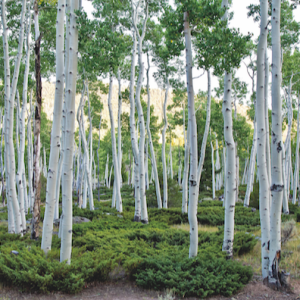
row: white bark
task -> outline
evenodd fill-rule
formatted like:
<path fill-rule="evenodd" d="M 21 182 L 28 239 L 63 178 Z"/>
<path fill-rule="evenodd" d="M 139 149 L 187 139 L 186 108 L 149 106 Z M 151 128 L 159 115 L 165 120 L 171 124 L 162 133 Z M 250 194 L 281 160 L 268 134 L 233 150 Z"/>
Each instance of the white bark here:
<path fill-rule="evenodd" d="M 137 137 L 135 125 L 135 105 L 134 94 L 135 72 L 136 48 L 137 44 L 136 37 L 136 30 L 134 29 L 132 34 L 133 36 L 133 45 L 131 63 L 130 87 L 130 93 L 129 97 L 130 101 L 130 129 L 132 149 L 134 158 L 134 173 L 133 171 L 134 179 L 132 182 L 134 184 L 135 192 L 135 210 L 134 221 L 139 222 L 141 221 L 141 206 L 140 189 L 139 191 L 140 184 L 139 179 L 140 181 L 139 174 L 139 153 L 137 141 Z M 133 18 L 136 18 L 136 15 L 133 9 Z"/>
<path fill-rule="evenodd" d="M 214 148 L 212 142 L 211 143 L 211 154 L 212 170 L 212 196 L 214 200 L 215 198 L 215 170 L 214 155 Z"/>
<path fill-rule="evenodd" d="M 90 166 L 91 166 L 90 162 L 91 158 L 89 156 L 88 146 L 87 143 L 84 129 L 82 120 L 84 116 L 83 111 L 84 102 L 83 104 L 84 96 L 86 87 L 87 89 L 87 85 L 85 82 L 84 85 L 80 102 L 77 113 L 77 119 L 79 126 L 80 133 L 84 151 L 84 156 L 85 176 L 86 184 L 84 187 L 84 191 L 83 208 L 86 208 L 86 192 L 88 188 L 90 210 L 94 210 L 93 194 L 92 187 L 92 182 L 91 171 Z M 81 114 L 81 119 L 80 116 L 80 112 Z"/>
<path fill-rule="evenodd" d="M 172 154 L 172 139 L 170 136 L 170 148 L 169 152 L 170 166 L 170 176 L 173 181 L 173 169 Z"/>
<path fill-rule="evenodd" d="M 148 159 L 148 145 L 149 147 L 148 142 L 148 138 L 146 138 L 145 145 L 145 173 L 146 185 L 146 189 L 149 190 L 149 174 Z"/>
<path fill-rule="evenodd" d="M 112 151 L 114 170 L 114 181 L 116 200 L 116 207 L 119 212 L 122 212 L 122 202 L 120 188 L 120 176 L 119 169 L 120 171 L 116 147 L 115 129 L 114 122 L 112 107 L 111 101 L 112 95 L 113 79 L 111 73 L 110 75 L 109 89 L 108 100 L 108 106 L 110 118 L 111 126 L 111 133 L 112 147 Z"/>
<path fill-rule="evenodd" d="M 93 143 L 92 126 L 92 121 L 90 103 L 89 95 L 88 82 L 85 83 L 85 88 L 87 92 L 88 105 L 89 111 L 88 109 L 90 127 L 89 136 L 90 156 L 87 150 L 86 154 L 87 162 L 89 162 L 88 170 L 86 171 L 87 175 L 88 188 L 89 200 L 89 204 L 90 210 L 94 210 L 93 190 L 92 177 L 92 171 L 93 151 L 92 141 Z M 83 144 L 84 147 L 84 142 L 85 136 L 83 136 L 84 132 L 81 132 L 83 139 L 82 138 Z M 83 106 L 81 107 L 82 111 L 82 119 L 83 117 Z M 88 145 L 87 147 L 86 151 L 87 149 L 88 151 Z"/>
<path fill-rule="evenodd" d="M 136 87 L 135 102 L 137 108 L 138 116 L 139 121 L 138 121 L 140 132 L 139 147 L 138 151 L 139 169 L 139 188 L 140 192 L 141 214 L 141 222 L 147 225 L 148 221 L 148 216 L 146 199 L 145 188 L 145 175 L 144 158 L 145 136 L 145 123 L 141 101 L 141 97 L 140 97 L 143 80 L 144 74 L 143 52 L 142 50 L 143 42 L 145 36 L 146 30 L 146 26 L 148 18 L 148 2 L 145 3 L 145 18 L 143 22 L 142 33 L 140 34 L 137 27 L 135 14 L 132 2 L 133 16 L 132 18 L 134 29 L 138 38 L 138 53 L 139 75 L 137 85 Z M 135 11 L 138 12 L 138 6 Z"/>
<path fill-rule="evenodd" d="M 297 199 L 297 195 L 299 178 L 299 152 L 300 134 L 300 93 L 298 96 L 298 105 L 297 124 L 297 139 L 296 143 L 295 160 L 294 176 L 293 195 L 292 203 L 295 204 L 296 204 Z"/>
<path fill-rule="evenodd" d="M 187 12 L 184 12 L 184 31 L 185 39 L 186 61 L 187 95 L 188 93 L 188 109 L 189 129 L 188 134 L 190 137 L 190 166 L 189 189 L 189 199 L 188 216 L 190 227 L 190 241 L 189 258 L 197 256 L 198 250 L 198 225 L 197 218 L 198 196 L 198 192 L 199 188 L 197 180 L 198 180 L 197 173 L 198 158 L 197 141 L 197 127 L 195 113 L 194 99 L 193 78 L 192 71 L 193 61 L 192 52 L 191 31 L 188 20 L 189 16 Z"/>
<path fill-rule="evenodd" d="M 269 283 L 279 285 L 278 274 L 279 261 L 277 257 L 280 257 L 281 249 L 281 216 L 283 193 L 284 184 L 282 181 L 282 158 L 281 154 L 282 148 L 282 118 L 281 114 L 282 106 L 282 102 L 280 94 L 281 80 L 282 76 L 281 71 L 281 56 L 280 33 L 280 20 L 281 0 L 273 0 L 272 3 L 272 50 L 272 133 L 271 156 L 271 171 L 272 169 L 271 178 L 272 179 L 271 186 L 271 194 L 272 198 L 271 211 L 270 233 L 269 272 Z"/>
<path fill-rule="evenodd" d="M 65 75 L 64 70 L 64 28 L 65 6 L 66 0 L 59 0 L 57 6 L 56 38 L 56 82 L 55 93 L 51 139 L 49 165 L 49 171 L 47 175 L 46 204 L 43 226 L 43 230 L 41 247 L 46 254 L 51 249 L 53 226 L 53 222 L 55 209 L 59 201 L 59 197 L 57 199 L 57 194 L 59 196 L 60 186 L 56 186 L 60 181 L 60 177 L 58 179 L 59 167 L 61 170 L 62 162 L 59 158 L 61 147 L 61 138 L 60 134 L 61 128 L 62 113 L 64 89 L 64 79 Z M 56 218 L 58 218 L 58 211 L 56 211 Z M 45 151 L 44 156 L 45 158 Z"/>
<path fill-rule="evenodd" d="M 184 136 L 185 148 L 184 167 L 183 177 L 182 184 L 182 213 L 187 213 L 188 211 L 188 184 L 189 164 L 189 151 L 190 135 L 188 134 L 186 134 L 185 125 L 185 106 L 183 106 L 183 122 Z M 187 133 L 189 132 L 189 122 L 188 124 Z"/>
<path fill-rule="evenodd" d="M 219 152 L 218 141 L 216 138 L 216 162 L 215 169 L 219 171 L 221 167 L 220 164 L 220 159 Z M 217 191 L 221 189 L 221 173 L 217 173 L 219 174 L 216 174 L 216 189 Z"/>
<path fill-rule="evenodd" d="M 122 164 L 122 133 L 121 135 L 122 125 L 121 119 L 122 113 L 122 101 L 121 82 L 120 71 L 118 71 L 118 88 L 119 86 L 118 95 L 118 154 L 119 170 L 120 188 L 122 188 L 122 170 L 121 172 Z"/>
<path fill-rule="evenodd" d="M 232 84 L 232 74 L 225 71 L 224 86 L 224 98 L 223 103 L 224 131 L 224 136 L 226 147 L 226 151 L 227 156 L 226 159 L 226 183 L 225 206 L 224 236 L 223 247 L 223 251 L 226 251 L 228 257 L 232 257 L 233 255 L 234 226 L 235 202 L 236 177 L 235 158 L 235 144 L 233 136 L 233 127 L 231 102 Z M 225 21 L 228 20 L 228 0 L 222 0 L 222 7 L 227 9 L 226 10 L 224 15 L 221 19 Z"/>
<path fill-rule="evenodd" d="M 7 166 L 6 171 L 8 174 L 8 178 L 9 200 L 12 204 L 15 226 L 15 233 L 22 233 L 25 229 L 22 225 L 20 208 L 17 199 L 15 181 L 15 156 L 10 153 L 14 153 L 13 136 L 14 99 L 15 99 L 16 92 L 22 55 L 24 38 L 24 29 L 26 6 L 26 1 L 22 0 L 22 8 L 20 24 L 20 29 L 17 56 L 14 65 L 14 74 L 11 83 L 10 80 L 10 71 L 9 60 L 8 41 L 7 36 L 9 28 L 7 27 L 6 18 L 5 0 L 2 0 L 2 10 L 1 8 L 3 31 L 3 43 L 4 55 L 5 97 L 6 132 L 5 144 L 7 145 L 6 154 L 7 155 L 6 160 Z"/>
<path fill-rule="evenodd" d="M 32 91 L 31 89 L 30 98 L 30 110 L 27 122 L 27 146 L 28 172 L 28 187 L 29 203 L 30 211 L 32 214 L 33 208 L 34 198 L 34 194 L 32 184 L 33 170 L 33 166 L 32 147 L 33 149 L 32 140 L 32 134 L 31 121 L 33 113 L 32 110 Z"/>
<path fill-rule="evenodd" d="M 61 262 L 66 260 L 69 265 L 71 261 L 72 239 L 72 177 L 74 139 L 75 131 L 75 104 L 76 88 L 78 55 L 78 31 L 76 23 L 77 18 L 75 12 L 79 7 L 79 0 L 73 0 L 72 2 L 70 16 L 70 33 L 66 33 L 70 35 L 70 45 L 68 50 L 69 52 L 69 73 L 66 85 L 67 94 L 66 101 L 66 118 L 65 137 L 64 154 L 63 167 L 62 206 L 63 204 L 62 211 L 63 211 L 61 235 L 61 247 L 60 260 Z"/>
<path fill-rule="evenodd" d="M 255 120 L 254 123 L 254 127 L 253 140 L 253 144 L 251 149 L 250 160 L 247 179 L 247 188 L 244 201 L 244 205 L 245 207 L 249 207 L 250 200 L 250 196 L 252 189 L 254 180 L 255 162 L 256 155 L 257 151 L 257 124 Z"/>
<path fill-rule="evenodd" d="M 167 106 L 168 95 L 169 87 L 169 80 L 167 77 L 166 81 L 166 85 L 165 98 L 163 109 L 164 122 L 164 126 L 162 132 L 162 155 L 163 175 L 163 208 L 168 208 L 168 197 L 167 172 L 166 161 L 165 148 L 166 134 L 166 130 L 168 125 L 166 112 Z"/>
<path fill-rule="evenodd" d="M 268 21 L 268 0 L 261 0 L 260 3 L 261 16 L 260 33 L 260 37 L 257 50 L 257 76 L 256 99 L 257 134 L 257 164 L 259 179 L 259 202 L 261 226 L 261 243 L 262 275 L 264 279 L 268 276 L 269 260 L 269 255 L 268 246 L 270 239 L 270 222 L 269 224 L 270 216 L 269 207 L 270 191 L 269 187 L 270 187 L 267 165 L 267 145 L 266 132 L 268 131 L 266 127 L 267 124 L 265 116 L 266 115 L 265 111 L 266 107 L 265 102 L 266 101 L 265 92 L 267 82 L 264 80 L 266 71 L 265 68 L 265 54 L 267 47 L 267 41 L 268 29 L 267 25 Z"/>
<path fill-rule="evenodd" d="M 268 104 L 269 83 L 269 64 L 267 52 L 266 48 L 265 55 L 265 81 L 264 88 L 265 96 L 264 94 L 265 100 L 265 120 L 266 126 L 265 124 L 266 132 L 266 154 L 267 170 L 268 174 L 269 184 L 271 183 L 271 171 L 270 142 L 269 123 Z M 271 195 L 269 192 L 269 204 L 271 201 Z"/>
<path fill-rule="evenodd" d="M 284 214 L 288 215 L 289 214 L 288 197 L 287 191 L 288 185 L 286 178 L 286 174 L 284 170 L 283 169 L 282 176 L 282 180 L 284 184 L 283 195 L 282 209 Z M 282 158 L 282 165 L 285 166 L 286 160 L 286 153 L 284 144 L 283 143 Z"/>

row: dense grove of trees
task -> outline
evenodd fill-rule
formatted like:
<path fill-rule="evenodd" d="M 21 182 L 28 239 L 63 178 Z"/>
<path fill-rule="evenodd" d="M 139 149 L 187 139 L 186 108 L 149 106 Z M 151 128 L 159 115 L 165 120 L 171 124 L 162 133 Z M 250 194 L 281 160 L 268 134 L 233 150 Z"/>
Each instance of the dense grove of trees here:
<path fill-rule="evenodd" d="M 130 1 L 93 0 L 93 18 L 84 11 L 80 0 L 29 0 L 9 1 L 1 0 L 2 59 L 1 78 L 1 146 L 0 161 L 3 202 L 8 212 L 8 233 L 22 235 L 27 233 L 26 216 L 31 213 L 31 239 L 41 239 L 41 249 L 47 254 L 52 248 L 53 225 L 59 218 L 60 261 L 71 264 L 73 206 L 94 211 L 96 201 L 100 201 L 100 187 L 112 188 L 111 205 L 121 214 L 127 205 L 122 200 L 121 188 L 128 185 L 134 189 L 134 221 L 149 225 L 152 221 L 148 211 L 151 188 L 155 196 L 155 206 L 159 209 L 168 210 L 173 199 L 168 195 L 174 187 L 182 190 L 181 213 L 187 214 L 190 227 L 189 258 L 197 257 L 199 241 L 197 212 L 199 199 L 210 197 L 215 200 L 223 199 L 224 213 L 224 230 L 222 250 L 228 260 L 233 258 L 236 202 L 243 201 L 245 208 L 249 206 L 254 183 L 259 181 L 259 201 L 261 236 L 262 277 L 273 287 L 281 286 L 283 277 L 279 267 L 281 252 L 281 215 L 289 213 L 289 198 L 296 205 L 299 185 L 299 58 L 298 42 L 300 25 L 292 18 L 299 1 L 277 0 L 261 0 L 259 5 L 249 5 L 248 16 L 259 22 L 260 36 L 256 41 L 249 32 L 245 37 L 238 29 L 227 26 L 231 17 L 231 0 L 179 0 L 173 4 L 158 0 Z M 53 121 L 48 121 L 43 109 L 42 79 L 55 78 L 55 91 Z M 162 121 L 155 115 L 151 99 L 150 86 L 152 70 L 154 79 L 164 95 L 162 106 Z M 207 78 L 207 90 L 195 93 L 195 82 L 199 79 L 193 76 L 195 69 L 201 69 Z M 118 119 L 114 120 L 112 94 L 114 81 L 118 83 Z M 243 63 L 253 83 L 250 88 L 235 72 Z M 246 98 L 250 98 L 248 116 L 239 115 L 238 105 L 244 103 Z M 41 218 L 41 198 L 46 201 L 43 219 L 43 231 L 39 229 Z M 108 104 L 110 125 L 103 118 L 103 107 Z M 218 77 L 219 87 L 212 91 L 212 77 Z M 239 186 L 246 186 L 244 199 L 240 199 Z M 81 94 L 79 108 L 75 107 L 75 94 Z M 123 103 L 130 105 L 130 113 L 122 112 Z"/>

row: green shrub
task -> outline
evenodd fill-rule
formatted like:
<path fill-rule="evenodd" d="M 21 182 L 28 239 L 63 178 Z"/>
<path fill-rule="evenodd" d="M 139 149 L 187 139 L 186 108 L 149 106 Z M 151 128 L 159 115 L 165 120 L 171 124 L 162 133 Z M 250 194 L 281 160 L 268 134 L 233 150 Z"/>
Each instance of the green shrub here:
<path fill-rule="evenodd" d="M 217 258 L 207 253 L 201 253 L 195 258 L 191 259 L 185 258 L 158 256 L 146 259 L 138 265 L 133 274 L 136 279 L 137 285 L 144 288 L 157 290 L 172 289 L 180 296 L 185 297 L 195 296 L 203 298 L 208 296 L 222 294 L 220 295 L 229 296 L 235 293 L 251 280 L 252 276 L 252 271 L 250 267 L 245 267 L 234 261 L 221 258 Z"/>
<path fill-rule="evenodd" d="M 40 241 L 30 241 L 29 234 L 22 237 L 6 233 L 8 228 L 0 225 L 0 279 L 3 284 L 17 286 L 20 290 L 45 292 L 58 291 L 70 293 L 78 293 L 88 282 L 103 281 L 108 279 L 109 273 L 117 267 L 121 267 L 128 275 L 138 274 L 137 270 L 145 262 L 156 257 L 164 260 L 177 261 L 188 262 L 189 240 L 189 232 L 171 228 L 165 222 L 152 220 L 148 225 L 132 221 L 134 212 L 134 208 L 120 214 L 109 207 L 103 206 L 100 202 L 99 209 L 91 212 L 87 209 L 73 208 L 75 213 L 91 216 L 92 222 L 73 225 L 73 245 L 71 266 L 59 262 L 60 250 L 60 239 L 54 235 L 51 250 L 46 257 L 44 253 L 40 248 Z M 210 255 L 212 265 L 219 259 L 223 259 L 222 245 L 223 241 L 223 234 L 221 230 L 215 233 L 199 233 L 199 255 Z M 234 254 L 238 255 L 251 250 L 257 242 L 252 236 L 237 232 L 234 243 Z M 237 277 L 229 277 L 233 280 L 237 279 L 240 285 L 241 279 Z M 11 254 L 12 249 L 18 251 L 18 255 Z M 228 267 L 228 272 L 239 273 Z M 173 208 L 173 217 L 179 214 Z M 210 275 L 213 280 L 217 280 L 214 273 Z M 229 288 L 234 291 L 231 286 L 238 284 L 234 281 Z M 185 293 L 184 287 L 178 293 Z M 166 210 L 161 210 L 160 213 L 166 213 Z M 195 292 L 200 293 L 201 288 Z M 210 285 L 206 286 L 211 289 Z"/>

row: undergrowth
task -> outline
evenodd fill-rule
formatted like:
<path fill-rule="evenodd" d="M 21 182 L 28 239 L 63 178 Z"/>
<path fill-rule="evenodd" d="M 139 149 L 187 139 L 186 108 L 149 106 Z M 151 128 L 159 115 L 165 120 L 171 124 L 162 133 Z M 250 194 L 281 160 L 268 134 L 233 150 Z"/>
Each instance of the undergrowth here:
<path fill-rule="evenodd" d="M 236 292 L 241 286 L 249 281 L 252 275 L 250 269 L 231 261 L 226 261 L 222 248 L 223 234 L 222 229 L 214 233 L 199 232 L 199 255 L 192 260 L 188 260 L 189 242 L 189 233 L 185 231 L 171 228 L 162 220 L 156 220 L 152 219 L 148 226 L 132 221 L 134 212 L 130 209 L 121 214 L 105 205 L 93 212 L 86 210 L 80 210 L 75 205 L 72 212 L 91 217 L 92 222 L 73 225 L 73 245 L 71 265 L 59 262 L 60 252 L 60 239 L 54 234 L 52 248 L 46 257 L 44 253 L 40 248 L 40 241 L 31 241 L 28 234 L 23 237 L 8 234 L 5 226 L 0 227 L 0 279 L 3 284 L 10 286 L 14 286 L 23 291 L 29 291 L 48 292 L 59 291 L 67 293 L 77 293 L 89 283 L 109 280 L 110 273 L 120 268 L 140 286 L 156 289 L 169 287 L 174 289 L 178 295 L 200 295 L 204 296 L 219 293 L 226 295 Z M 256 242 L 253 237 L 239 231 L 235 236 L 234 251 L 236 256 L 252 250 Z M 216 288 L 216 281 L 223 286 L 228 284 L 228 290 Z M 18 255 L 13 254 L 12 250 L 18 251 Z M 178 279 L 182 280 L 178 286 Z"/>

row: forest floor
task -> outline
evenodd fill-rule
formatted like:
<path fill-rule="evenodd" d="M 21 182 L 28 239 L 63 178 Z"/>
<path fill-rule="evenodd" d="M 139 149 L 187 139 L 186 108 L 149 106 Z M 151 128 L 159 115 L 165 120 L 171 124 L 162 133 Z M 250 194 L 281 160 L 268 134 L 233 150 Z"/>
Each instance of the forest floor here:
<path fill-rule="evenodd" d="M 22 293 L 15 290 L 3 288 L 0 291 L 0 300 L 30 300 L 28 299 L 37 300 L 69 300 L 73 299 L 82 300 L 91 300 L 95 299 L 102 300 L 143 300 L 160 299 L 164 300 L 179 299 L 183 299 L 177 297 L 175 298 L 167 297 L 165 293 L 143 289 L 138 287 L 132 282 L 124 280 L 119 281 L 93 284 L 78 294 L 74 295 L 69 295 L 58 293 L 51 293 L 47 295 Z M 289 293 L 274 291 L 263 285 L 261 279 L 258 278 L 253 280 L 246 286 L 235 296 L 227 297 L 216 296 L 209 298 L 205 298 L 208 300 L 223 300 L 227 299 L 234 300 L 263 299 L 274 300 L 272 299 L 281 300 L 293 300 L 300 299 L 300 280 L 292 280 L 293 292 Z M 199 298 L 192 297 L 190 298 L 183 298 L 189 300 L 198 300 Z"/>

